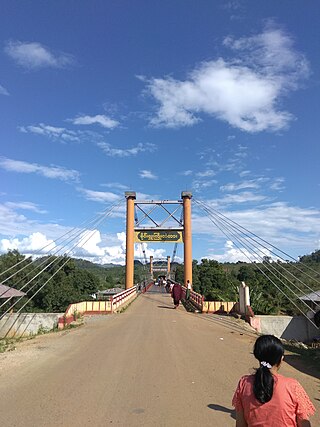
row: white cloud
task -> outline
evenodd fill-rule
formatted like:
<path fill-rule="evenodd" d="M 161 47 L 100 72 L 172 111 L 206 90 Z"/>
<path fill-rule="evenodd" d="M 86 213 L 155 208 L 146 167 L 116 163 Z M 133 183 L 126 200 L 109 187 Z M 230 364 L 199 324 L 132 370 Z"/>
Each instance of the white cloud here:
<path fill-rule="evenodd" d="M 241 57 L 242 61 L 255 66 L 258 70 L 263 72 L 267 77 L 273 77 L 277 79 L 277 83 L 281 85 L 281 90 L 292 89 L 296 89 L 300 78 L 306 78 L 309 74 L 309 65 L 304 55 L 294 50 L 292 38 L 282 30 L 275 27 L 271 21 L 263 33 L 254 36 L 241 38 L 236 40 L 231 37 L 227 37 L 224 41 L 225 45 L 230 47 L 240 53 L 242 52 L 246 55 Z"/>
<path fill-rule="evenodd" d="M 282 191 L 285 187 L 284 185 L 285 179 L 280 177 L 281 178 L 276 178 L 272 184 L 271 183 L 270 189 L 273 190 L 278 191 Z"/>
<path fill-rule="evenodd" d="M 207 180 L 203 179 L 201 180 L 194 180 L 192 183 L 192 189 L 195 191 L 200 191 L 210 187 L 218 183 L 218 181 L 216 180 Z"/>
<path fill-rule="evenodd" d="M 284 183 L 285 179 L 281 177 L 277 178 L 260 177 L 255 179 L 250 180 L 246 180 L 238 183 L 229 183 L 219 187 L 222 192 L 232 192 L 240 190 L 249 189 L 254 189 L 256 190 L 261 189 L 262 186 L 269 189 L 273 191 L 280 191 L 284 189 Z"/>
<path fill-rule="evenodd" d="M 103 256 L 105 252 L 104 249 L 98 246 L 101 242 L 102 241 L 100 233 L 98 230 L 86 230 L 86 231 L 82 233 L 79 239 L 77 246 L 86 252 L 91 256 Z"/>
<path fill-rule="evenodd" d="M 248 170 L 244 170 L 240 172 L 239 175 L 239 176 L 243 178 L 244 177 L 250 175 L 251 172 Z"/>
<path fill-rule="evenodd" d="M 101 184 L 101 186 L 109 188 L 117 189 L 118 190 L 125 191 L 129 189 L 130 188 L 126 185 L 120 183 L 112 182 L 113 183 L 109 183 Z"/>
<path fill-rule="evenodd" d="M 152 179 L 157 179 L 159 178 L 155 175 L 149 170 L 140 170 L 139 175 L 141 178 Z"/>
<path fill-rule="evenodd" d="M 20 125 L 19 130 L 24 133 L 33 133 L 39 135 L 43 135 L 55 140 L 58 140 L 78 142 L 80 139 L 79 133 L 65 129 L 67 128 L 57 127 L 41 123 L 37 125 L 21 126 Z"/>
<path fill-rule="evenodd" d="M 292 252 L 292 247 L 296 250 L 302 250 L 304 254 L 307 247 L 310 251 L 317 247 L 320 234 L 320 211 L 312 208 L 302 208 L 288 205 L 287 203 L 281 202 L 268 204 L 259 208 L 236 210 L 229 211 L 221 208 L 222 203 L 218 200 L 206 201 L 206 206 L 210 208 L 217 209 L 229 219 L 244 227 L 267 241 L 280 248 L 285 249 L 288 253 Z M 193 220 L 193 232 L 214 236 L 220 236 L 221 232 L 217 226 L 217 217 L 214 213 L 214 224 L 209 218 L 207 212 L 204 216 L 202 210 L 194 207 Z M 231 241 L 230 229 L 226 229 L 226 224 L 220 221 L 220 225 Z M 238 226 L 234 223 L 230 228 L 237 235 Z"/>
<path fill-rule="evenodd" d="M 152 78 L 147 83 L 147 90 L 159 104 L 157 115 L 150 121 L 153 126 L 177 127 L 194 125 L 201 119 L 200 114 L 204 113 L 208 115 L 227 122 L 232 126 L 247 132 L 276 131 L 286 128 L 293 117 L 289 112 L 277 108 L 280 98 L 291 90 L 297 89 L 300 80 L 308 76 L 309 71 L 307 62 L 303 55 L 294 50 L 292 39 L 281 30 L 268 28 L 261 34 L 252 37 L 235 40 L 229 37 L 223 43 L 236 51 L 238 57 L 229 61 L 222 58 L 202 63 L 192 71 L 186 80 L 181 81 L 170 78 Z"/>
<path fill-rule="evenodd" d="M 207 170 L 205 171 L 196 173 L 196 176 L 202 178 L 209 177 L 211 177 L 217 174 L 213 171 L 211 170 Z"/>
<path fill-rule="evenodd" d="M 98 230 L 87 230 L 82 237 L 82 242 L 79 240 L 77 247 L 73 249 L 72 254 L 74 256 L 83 258 L 101 264 L 113 263 L 123 265 L 125 264 L 126 252 L 126 233 L 124 232 L 116 233 L 116 237 L 111 239 L 109 237 L 102 236 Z M 147 259 L 149 260 L 151 254 L 155 258 L 165 258 L 165 249 L 156 249 L 150 248 L 145 243 L 144 247 Z M 134 255 L 135 259 L 140 259 L 143 263 L 142 256 L 141 244 L 134 244 Z M 107 245 L 112 240 L 113 245 Z M 87 238 L 91 236 L 89 240 Z"/>
<path fill-rule="evenodd" d="M 43 214 L 47 212 L 44 210 L 39 209 L 39 207 L 35 204 L 31 202 L 6 202 L 5 205 L 11 209 L 16 209 L 33 211 L 34 212 Z"/>
<path fill-rule="evenodd" d="M 104 192 L 91 190 L 83 188 L 79 188 L 78 191 L 80 191 L 85 197 L 88 200 L 94 201 L 102 203 L 113 203 L 119 200 L 122 196 L 118 196 L 120 195 L 110 192 Z"/>
<path fill-rule="evenodd" d="M 6 88 L 1 85 L 0 86 L 0 95 L 4 95 L 9 96 L 9 93 Z"/>
<path fill-rule="evenodd" d="M 39 165 L 35 163 L 31 163 L 10 159 L 4 157 L 0 157 L 0 168 L 10 172 L 27 173 L 35 173 L 50 179 L 59 179 L 63 181 L 78 181 L 80 176 L 78 171 L 73 170 L 69 170 L 59 166 L 45 166 Z"/>
<path fill-rule="evenodd" d="M 256 180 L 252 180 L 244 181 L 240 183 L 231 183 L 221 186 L 220 189 L 222 191 L 236 191 L 248 188 L 257 189 L 261 187 L 261 184 L 269 179 L 260 178 Z"/>
<path fill-rule="evenodd" d="M 255 255 L 245 247 L 243 247 L 239 244 L 235 245 L 232 241 L 228 240 L 225 244 L 225 252 L 222 254 L 215 253 L 215 250 L 210 250 L 208 258 L 210 259 L 214 259 L 219 262 L 226 262 L 235 263 L 239 261 L 246 262 L 261 262 L 264 256 L 272 256 L 271 252 L 267 249 L 263 248 L 264 247 L 257 248 Z"/>
<path fill-rule="evenodd" d="M 10 239 L 0 239 L 0 252 L 5 252 L 15 249 L 22 253 L 27 255 L 38 254 L 45 254 L 54 249 L 55 249 L 55 245 L 54 241 L 49 239 L 43 234 L 39 232 L 34 232 L 30 236 L 20 239 L 16 238 Z"/>
<path fill-rule="evenodd" d="M 119 121 L 110 118 L 105 115 L 98 115 L 92 116 L 86 115 L 84 116 L 80 116 L 76 118 L 68 120 L 74 124 L 77 125 L 87 125 L 98 124 L 105 128 L 109 129 L 113 129 L 119 125 Z"/>
<path fill-rule="evenodd" d="M 113 148 L 112 145 L 104 142 L 98 142 L 97 145 L 103 150 L 105 154 L 111 157 L 125 157 L 134 156 L 140 153 L 147 152 L 154 152 L 157 148 L 155 144 L 149 143 L 144 143 L 146 144 L 140 143 L 134 147 L 124 149 L 118 148 Z"/>
<path fill-rule="evenodd" d="M 193 174 L 193 171 L 191 170 L 188 170 L 181 172 L 180 175 L 187 176 L 189 176 Z"/>
<path fill-rule="evenodd" d="M 50 238 L 57 237 L 65 233 L 67 229 L 56 224 L 47 224 L 33 220 L 28 219 L 28 218 L 20 213 L 17 213 L 13 205 L 10 205 L 8 201 L 6 204 L 0 204 L 0 235 L 5 236 L 30 235 L 35 232 L 40 232 L 46 235 L 50 235 Z M 15 208 L 19 210 L 19 207 Z"/>
<path fill-rule="evenodd" d="M 246 191 L 236 194 L 226 194 L 225 196 L 218 200 L 219 205 L 222 206 L 237 204 L 242 204 L 246 203 L 259 202 L 268 200 L 268 197 L 263 195 L 255 194 L 251 192 L 247 191 Z"/>
<path fill-rule="evenodd" d="M 37 69 L 45 67 L 62 68 L 67 66 L 73 64 L 74 60 L 71 54 L 59 53 L 53 53 L 48 48 L 37 42 L 30 42 L 10 41 L 5 44 L 5 52 L 19 65 L 30 70 Z"/>

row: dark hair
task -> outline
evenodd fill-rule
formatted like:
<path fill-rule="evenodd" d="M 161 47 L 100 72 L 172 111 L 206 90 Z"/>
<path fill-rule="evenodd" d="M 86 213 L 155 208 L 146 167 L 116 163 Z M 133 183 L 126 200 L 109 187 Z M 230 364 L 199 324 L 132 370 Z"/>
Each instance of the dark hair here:
<path fill-rule="evenodd" d="M 263 335 L 258 338 L 255 343 L 253 352 L 255 357 L 260 363 L 265 362 L 272 366 L 278 366 L 281 362 L 284 351 L 283 345 L 279 339 L 272 335 Z M 267 366 L 260 365 L 255 374 L 253 390 L 256 398 L 262 403 L 265 403 L 271 400 L 273 393 L 274 379 L 272 374 Z"/>

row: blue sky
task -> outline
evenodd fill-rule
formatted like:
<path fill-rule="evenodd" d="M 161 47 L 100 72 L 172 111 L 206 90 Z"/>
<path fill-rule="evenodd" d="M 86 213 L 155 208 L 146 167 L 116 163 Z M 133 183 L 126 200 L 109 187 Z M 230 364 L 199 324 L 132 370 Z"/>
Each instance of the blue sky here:
<path fill-rule="evenodd" d="M 192 191 L 195 200 L 203 202 L 295 257 L 320 249 L 319 167 L 320 32 L 319 25 L 320 6 L 318 1 L 196 1 L 85 1 L 25 2 L 9 0 L 1 3 L 0 30 L 0 253 L 15 248 L 26 254 L 39 253 L 48 242 L 58 251 L 56 239 L 72 228 L 84 224 L 93 231 L 92 238 L 81 247 L 75 242 L 70 254 L 103 263 L 123 263 L 125 254 L 125 191 L 136 191 L 138 200 L 178 200 L 182 191 Z M 193 202 L 193 258 L 209 257 L 222 261 L 248 260 L 241 251 L 209 221 L 206 213 Z M 119 207 L 100 227 L 89 227 L 85 222 L 122 200 Z M 168 243 L 146 246 L 146 253 L 156 257 L 172 255 L 173 246 Z M 184 255 L 179 244 L 178 259 Z M 136 256 L 141 256 L 141 248 L 136 247 Z"/>

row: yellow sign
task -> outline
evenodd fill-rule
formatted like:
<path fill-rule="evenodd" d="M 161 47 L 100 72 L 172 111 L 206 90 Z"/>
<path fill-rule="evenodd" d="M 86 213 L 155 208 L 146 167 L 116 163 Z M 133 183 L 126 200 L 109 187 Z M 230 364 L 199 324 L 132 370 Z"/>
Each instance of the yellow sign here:
<path fill-rule="evenodd" d="M 158 230 L 154 229 L 156 230 L 147 230 L 135 231 L 135 242 L 175 242 L 173 243 L 183 242 L 183 235 L 182 231 L 176 230 Z"/>

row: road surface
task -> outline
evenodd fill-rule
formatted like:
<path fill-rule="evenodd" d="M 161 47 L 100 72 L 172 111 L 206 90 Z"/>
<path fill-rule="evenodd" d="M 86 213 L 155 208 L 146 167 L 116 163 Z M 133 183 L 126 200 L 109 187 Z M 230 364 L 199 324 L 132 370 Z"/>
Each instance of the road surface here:
<path fill-rule="evenodd" d="M 42 427 L 61 426 L 65 427 L 82 426 L 154 426 L 158 427 L 201 426 L 229 427 L 235 425 L 234 414 L 231 404 L 232 396 L 240 376 L 251 371 L 256 364 L 251 352 L 256 336 L 238 320 L 219 316 L 187 313 L 182 306 L 175 311 L 169 294 L 149 292 L 140 296 L 121 314 L 89 318 L 83 326 L 72 330 L 41 336 L 19 345 L 16 351 L 0 354 L 0 426 Z M 284 363 L 281 373 L 297 378 L 305 388 L 318 409 L 318 413 L 313 419 L 314 426 L 320 425 L 319 410 L 319 380 Z"/>

